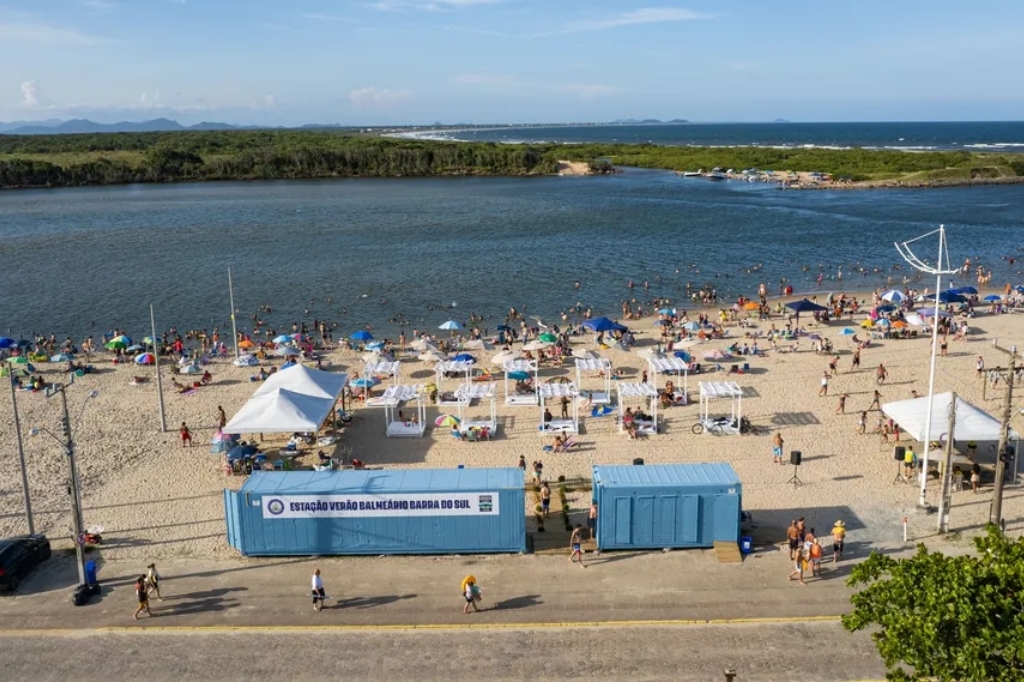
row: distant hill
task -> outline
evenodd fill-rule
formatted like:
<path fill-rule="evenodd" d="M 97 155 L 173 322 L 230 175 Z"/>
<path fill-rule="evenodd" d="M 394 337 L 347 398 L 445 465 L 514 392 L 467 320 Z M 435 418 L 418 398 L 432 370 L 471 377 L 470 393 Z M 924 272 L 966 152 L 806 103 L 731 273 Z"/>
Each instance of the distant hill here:
<path fill-rule="evenodd" d="M 678 124 L 686 124 L 690 121 L 683 119 L 673 119 L 669 121 L 662 121 L 658 119 L 645 119 L 641 120 L 629 118 L 630 119 L 621 119 L 612 121 L 611 123 L 617 125 L 655 125 Z"/>
<path fill-rule="evenodd" d="M 790 121 L 786 119 L 782 118 L 778 118 L 772 121 L 774 123 L 790 123 Z"/>

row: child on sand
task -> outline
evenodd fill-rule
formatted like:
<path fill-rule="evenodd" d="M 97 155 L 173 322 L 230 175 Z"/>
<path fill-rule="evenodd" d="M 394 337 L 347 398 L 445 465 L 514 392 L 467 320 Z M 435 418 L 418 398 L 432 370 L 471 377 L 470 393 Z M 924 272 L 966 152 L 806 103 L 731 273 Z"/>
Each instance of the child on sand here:
<path fill-rule="evenodd" d="M 192 445 L 192 434 L 187 426 L 186 422 L 182 422 L 180 429 L 180 436 L 182 443 L 182 447 L 188 446 L 191 447 Z"/>

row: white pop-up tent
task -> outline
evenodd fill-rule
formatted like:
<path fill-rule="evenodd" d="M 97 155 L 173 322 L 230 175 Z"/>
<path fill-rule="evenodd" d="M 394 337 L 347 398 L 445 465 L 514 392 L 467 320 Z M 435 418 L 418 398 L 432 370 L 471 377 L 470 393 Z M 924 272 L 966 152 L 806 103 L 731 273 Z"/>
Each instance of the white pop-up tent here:
<path fill-rule="evenodd" d="M 742 403 L 743 389 L 735 382 L 708 382 L 700 381 L 699 385 L 700 393 L 700 417 L 702 422 L 710 420 L 710 401 L 727 397 L 730 401 L 730 409 L 731 423 L 738 424 L 742 414 Z M 741 432 L 738 427 L 727 431 L 737 433 Z"/>
<path fill-rule="evenodd" d="M 538 364 L 537 360 L 517 359 L 505 360 L 503 367 L 505 373 L 504 382 L 505 404 L 515 406 L 535 406 L 537 402 Z M 532 376 L 533 387 L 531 391 L 522 393 L 515 390 L 515 386 L 519 381 L 510 379 L 509 374 L 520 372 Z M 513 381 L 513 389 L 510 394 L 509 381 Z"/>
<path fill-rule="evenodd" d="M 577 385 L 582 387 L 583 372 L 595 372 L 603 374 L 604 391 L 587 391 L 591 405 L 606 405 L 611 403 L 611 385 L 612 363 L 608 358 L 597 356 L 599 357 L 575 358 Z"/>
<path fill-rule="evenodd" d="M 252 397 L 233 417 L 221 431 L 228 434 L 257 433 L 315 433 L 331 414 L 335 403 L 335 398 L 309 395 L 282 388 L 278 388 Z"/>
<path fill-rule="evenodd" d="M 688 381 L 689 363 L 682 359 L 674 356 L 656 356 L 649 357 L 647 361 L 652 374 L 674 374 L 678 377 L 682 377 L 682 387 L 681 391 L 682 399 L 682 404 L 688 404 Z"/>
<path fill-rule="evenodd" d="M 399 384 L 387 388 L 383 394 L 386 431 L 387 437 L 416 437 L 423 436 L 425 431 L 426 408 L 422 398 L 424 390 L 422 385 L 405 385 Z M 411 414 L 404 414 L 404 410 L 399 408 L 406 408 L 411 410 Z M 415 403 L 410 407 L 409 402 Z"/>
<path fill-rule="evenodd" d="M 956 403 L 954 443 L 963 441 L 994 442 L 1000 440 L 1001 426 L 1000 421 L 977 407 L 958 397 Z M 886 403 L 881 406 L 882 412 L 899 424 L 903 431 L 919 442 L 923 440 L 926 429 L 928 408 L 928 396 L 918 398 Z M 928 431 L 935 441 L 944 441 L 948 435 L 949 410 L 952 393 L 948 392 L 934 395 L 931 425 Z M 1011 429 L 1010 440 L 1019 440 L 1018 434 Z"/>
<path fill-rule="evenodd" d="M 619 429 L 621 433 L 626 431 L 624 419 L 626 401 L 638 401 L 641 407 L 646 403 L 650 410 L 651 420 L 639 420 L 634 417 L 632 421 L 638 434 L 653 435 L 658 433 L 658 389 L 650 383 L 638 382 L 617 382 L 616 387 L 618 397 L 619 419 Z"/>
<path fill-rule="evenodd" d="M 296 364 L 291 367 L 279 370 L 268 377 L 255 392 L 253 398 L 283 388 L 299 394 L 336 399 L 340 396 L 348 378 L 346 374 L 327 372 Z"/>
<path fill-rule="evenodd" d="M 496 385 L 492 382 L 462 384 L 456 391 L 456 396 L 460 401 L 458 409 L 458 416 L 460 420 L 459 428 L 460 432 L 467 432 L 470 428 L 489 429 L 489 434 L 493 434 L 497 431 L 496 396 Z M 463 405 L 469 405 L 475 399 L 480 401 L 489 400 L 489 419 L 463 419 Z"/>
<path fill-rule="evenodd" d="M 579 391 L 573 383 L 546 383 L 538 386 L 537 394 L 540 400 L 541 417 L 539 430 L 543 433 L 557 432 L 566 433 L 579 433 Z M 567 398 L 571 403 L 571 413 L 569 419 L 555 418 L 548 422 L 544 422 L 544 412 L 547 400 L 555 400 L 561 402 L 562 398 Z"/>
<path fill-rule="evenodd" d="M 440 391 L 443 379 L 450 374 L 462 375 L 460 386 L 471 383 L 471 374 L 474 363 L 469 361 L 463 361 L 446 360 L 438 362 L 435 366 L 436 384 Z M 466 404 L 452 392 L 439 393 L 438 404 L 447 406 Z"/>

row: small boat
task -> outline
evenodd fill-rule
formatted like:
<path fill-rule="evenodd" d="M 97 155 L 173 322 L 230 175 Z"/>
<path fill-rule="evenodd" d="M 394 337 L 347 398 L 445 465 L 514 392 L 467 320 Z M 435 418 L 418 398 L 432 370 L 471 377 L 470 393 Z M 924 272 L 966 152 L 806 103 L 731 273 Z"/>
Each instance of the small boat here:
<path fill-rule="evenodd" d="M 700 171 L 685 171 L 681 174 L 685 178 L 696 177 L 700 177 L 704 174 Z"/>
<path fill-rule="evenodd" d="M 726 174 L 720 171 L 712 172 L 706 175 L 707 179 L 714 181 L 720 181 L 725 180 L 729 177 Z"/>

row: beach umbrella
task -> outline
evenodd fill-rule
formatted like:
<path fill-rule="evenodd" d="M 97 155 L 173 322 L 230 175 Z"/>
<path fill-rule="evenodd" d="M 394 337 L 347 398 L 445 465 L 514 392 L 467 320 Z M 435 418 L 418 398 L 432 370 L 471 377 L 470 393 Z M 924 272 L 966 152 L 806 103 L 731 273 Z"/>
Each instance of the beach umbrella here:
<path fill-rule="evenodd" d="M 892 289 L 885 292 L 881 295 L 881 299 L 898 304 L 906 300 L 906 295 L 898 290 Z"/>
<path fill-rule="evenodd" d="M 692 362 L 692 357 L 689 352 L 680 350 L 674 352 L 674 356 L 686 362 Z"/>
<path fill-rule="evenodd" d="M 27 366 L 0 364 L 0 377 L 6 377 L 13 376 L 22 377 L 29 376 L 31 372 Z"/>
<path fill-rule="evenodd" d="M 250 349 L 255 347 L 255 343 L 249 339 L 245 339 L 239 343 L 238 347 L 242 349 Z"/>
<path fill-rule="evenodd" d="M 983 300 L 987 302 L 997 302 L 1002 300 L 1002 296 L 993 294 L 986 296 Z"/>
<path fill-rule="evenodd" d="M 367 388 L 375 386 L 379 384 L 380 380 L 375 377 L 361 377 L 350 382 L 354 386 L 358 387 Z"/>
<path fill-rule="evenodd" d="M 965 286 L 963 287 L 951 288 L 949 291 L 952 293 L 963 295 L 963 294 L 972 295 L 977 295 L 978 291 L 975 287 L 971 286 Z"/>
<path fill-rule="evenodd" d="M 540 350 L 544 349 L 548 347 L 553 344 L 537 340 L 526 344 L 523 347 L 524 350 L 533 351 Z"/>
<path fill-rule="evenodd" d="M 471 355 L 467 353 L 461 353 L 454 356 L 452 360 L 456 362 L 466 362 L 475 363 L 476 359 Z"/>
<path fill-rule="evenodd" d="M 464 347 L 468 349 L 487 351 L 493 350 L 493 345 L 485 340 L 481 339 L 473 339 L 464 343 Z"/>
<path fill-rule="evenodd" d="M 683 324 L 682 327 L 685 330 L 693 332 L 700 330 L 700 325 L 694 321 L 690 321 Z"/>
<path fill-rule="evenodd" d="M 743 309 L 748 311 L 759 310 L 761 306 L 758 302 L 748 301 L 743 307 Z"/>
<path fill-rule="evenodd" d="M 838 332 L 838 335 L 843 336 L 852 336 L 856 334 L 855 330 L 849 327 L 844 328 Z"/>
<path fill-rule="evenodd" d="M 452 331 L 461 329 L 461 325 L 457 321 L 453 320 L 448 320 L 438 327 L 439 329 Z"/>
<path fill-rule="evenodd" d="M 17 345 L 17 342 L 13 339 L 9 337 L 0 337 L 0 349 L 6 349 L 14 347 Z"/>
<path fill-rule="evenodd" d="M 662 308 L 657 310 L 658 314 L 665 315 L 674 315 L 677 310 L 670 308 Z"/>
<path fill-rule="evenodd" d="M 937 313 L 940 318 L 947 318 L 952 316 L 948 313 L 937 309 L 933 307 L 928 307 L 926 308 L 921 308 L 917 310 L 920 316 L 925 317 L 934 317 Z"/>
<path fill-rule="evenodd" d="M 863 328 L 870 328 L 874 326 L 874 322 L 870 319 L 866 319 L 859 325 Z"/>
<path fill-rule="evenodd" d="M 524 371 L 513 371 L 508 374 L 508 378 L 517 381 L 524 381 L 530 378 L 530 374 Z"/>
<path fill-rule="evenodd" d="M 294 339 L 291 336 L 282 334 L 274 338 L 273 341 L 274 344 L 287 344 L 292 343 Z"/>
<path fill-rule="evenodd" d="M 434 363 L 446 360 L 446 357 L 435 350 L 427 350 L 417 356 L 419 360 L 428 363 Z"/>
<path fill-rule="evenodd" d="M 554 333 L 546 332 L 539 335 L 538 339 L 545 342 L 553 343 L 557 342 L 557 337 Z"/>
<path fill-rule="evenodd" d="M 155 363 L 155 356 L 151 353 L 148 352 L 137 355 L 134 359 L 134 363 L 141 365 L 151 365 Z"/>
<path fill-rule="evenodd" d="M 58 354 L 51 357 L 50 360 L 52 362 L 66 362 L 72 360 L 75 356 L 68 352 L 62 352 Z"/>
<path fill-rule="evenodd" d="M 125 335 L 117 335 L 109 341 L 123 343 L 125 347 L 132 346 L 133 342 L 131 338 Z"/>
<path fill-rule="evenodd" d="M 709 352 L 704 353 L 704 360 L 725 360 L 731 358 L 731 355 L 722 351 L 718 349 L 716 349 Z"/>
<path fill-rule="evenodd" d="M 828 308 L 815 303 L 806 298 L 797 301 L 793 301 L 785 305 L 796 313 L 807 312 L 818 312 L 827 311 Z"/>
<path fill-rule="evenodd" d="M 895 311 L 897 308 L 891 305 L 880 305 L 875 308 L 875 312 L 880 313 L 886 313 Z"/>
<path fill-rule="evenodd" d="M 146 346 L 150 346 L 154 345 L 153 337 L 147 336 L 142 339 L 142 343 L 146 345 Z"/>
<path fill-rule="evenodd" d="M 28 365 L 30 364 L 27 356 L 22 355 L 18 355 L 7 359 L 7 363 L 18 365 Z"/>
<path fill-rule="evenodd" d="M 416 340 L 409 344 L 412 349 L 421 351 L 432 350 L 437 350 L 437 345 L 433 341 L 421 338 Z"/>
<path fill-rule="evenodd" d="M 439 427 L 457 427 L 460 423 L 460 419 L 453 415 L 441 415 L 435 419 L 435 425 Z"/>
<path fill-rule="evenodd" d="M 124 349 L 128 352 L 136 352 L 141 351 L 146 349 L 146 346 L 142 344 L 134 344 Z"/>
<path fill-rule="evenodd" d="M 358 330 L 351 335 L 350 339 L 357 341 L 368 341 L 374 339 L 373 335 L 369 332 L 365 330 Z"/>
<path fill-rule="evenodd" d="M 924 326 L 925 322 L 923 318 L 919 314 L 915 313 L 910 313 L 905 318 L 907 323 L 912 325 L 919 326 Z"/>
<path fill-rule="evenodd" d="M 886 318 L 880 318 L 874 322 L 877 325 L 888 326 L 892 323 Z"/>
<path fill-rule="evenodd" d="M 491 364 L 499 367 L 503 367 L 505 362 L 515 358 L 515 354 L 511 352 L 507 351 L 503 351 L 492 357 Z"/>
<path fill-rule="evenodd" d="M 1019 285 L 1014 288 L 1014 290 L 1018 293 L 1024 293 L 1024 285 Z"/>
<path fill-rule="evenodd" d="M 383 341 L 373 341 L 366 344 L 365 347 L 368 350 L 377 350 L 382 349 L 385 345 Z"/>
<path fill-rule="evenodd" d="M 895 321 L 897 322 L 893 322 L 891 326 L 896 329 L 902 329 L 907 327 L 908 326 L 906 322 L 902 321 Z"/>
<path fill-rule="evenodd" d="M 116 340 L 112 340 L 103 345 L 104 347 L 110 350 L 126 349 L 129 345 L 121 341 Z"/>

